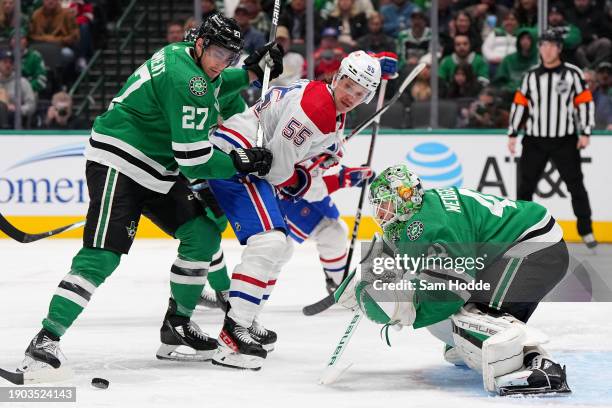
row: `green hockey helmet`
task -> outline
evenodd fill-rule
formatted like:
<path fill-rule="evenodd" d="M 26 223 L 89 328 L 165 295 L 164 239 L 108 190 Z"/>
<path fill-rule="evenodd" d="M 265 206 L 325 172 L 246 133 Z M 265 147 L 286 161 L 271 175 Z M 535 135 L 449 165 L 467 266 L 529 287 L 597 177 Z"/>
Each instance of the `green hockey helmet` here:
<path fill-rule="evenodd" d="M 407 221 L 416 213 L 421 209 L 423 200 L 424 192 L 421 181 L 417 175 L 409 170 L 406 165 L 400 164 L 388 168 L 382 172 L 379 176 L 374 179 L 369 188 L 369 201 L 374 212 L 374 217 L 385 233 L 395 225 Z"/>

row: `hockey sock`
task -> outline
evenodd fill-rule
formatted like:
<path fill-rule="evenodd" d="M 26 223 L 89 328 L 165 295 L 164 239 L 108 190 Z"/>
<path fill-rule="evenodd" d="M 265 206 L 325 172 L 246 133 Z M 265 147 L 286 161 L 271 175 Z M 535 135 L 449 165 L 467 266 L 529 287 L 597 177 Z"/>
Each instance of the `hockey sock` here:
<path fill-rule="evenodd" d="M 82 248 L 73 259 L 70 272 L 63 278 L 51 300 L 47 317 L 42 322 L 43 328 L 47 330 L 56 336 L 61 337 L 72 324 L 87 305 L 96 289 L 109 277 L 119 264 L 121 254 L 103 249 L 89 248 Z"/>
<path fill-rule="evenodd" d="M 170 283 L 172 296 L 177 304 L 177 315 L 191 317 L 202 292 L 206 279 L 209 266 L 214 253 L 220 246 L 220 235 L 214 222 L 204 217 L 198 217 L 180 226 L 175 235 L 180 241 L 177 258 L 171 268 Z"/>
<path fill-rule="evenodd" d="M 213 290 L 218 291 L 228 291 L 230 287 L 231 282 L 227 272 L 227 268 L 224 259 L 224 255 L 223 251 L 220 247 L 213 257 L 209 267 L 208 276 L 208 282 Z"/>

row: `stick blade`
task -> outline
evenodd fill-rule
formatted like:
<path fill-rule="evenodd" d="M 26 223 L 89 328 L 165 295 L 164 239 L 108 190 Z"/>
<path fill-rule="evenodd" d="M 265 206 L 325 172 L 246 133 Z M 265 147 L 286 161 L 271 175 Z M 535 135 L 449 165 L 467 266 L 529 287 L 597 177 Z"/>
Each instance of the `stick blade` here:
<path fill-rule="evenodd" d="M 307 316 L 312 316 L 320 313 L 326 310 L 335 304 L 335 300 L 333 295 L 328 295 L 328 296 L 313 304 L 305 306 L 302 310 L 303 314 Z"/>
<path fill-rule="evenodd" d="M 338 365 L 332 366 L 328 366 L 320 378 L 318 383 L 321 385 L 329 385 L 334 383 L 339 380 L 339 379 L 353 364 L 351 361 L 346 363 L 341 363 Z"/>

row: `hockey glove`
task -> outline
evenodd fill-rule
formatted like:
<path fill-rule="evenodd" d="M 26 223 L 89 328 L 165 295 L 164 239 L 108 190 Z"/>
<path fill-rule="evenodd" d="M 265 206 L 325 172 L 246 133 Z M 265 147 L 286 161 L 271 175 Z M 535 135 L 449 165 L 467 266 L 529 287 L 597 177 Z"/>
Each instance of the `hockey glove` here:
<path fill-rule="evenodd" d="M 344 155 L 344 146 L 340 143 L 334 143 L 333 145 L 329 146 L 323 154 L 322 154 L 325 158 L 319 165 L 320 168 L 326 170 L 339 164 L 342 159 Z"/>
<path fill-rule="evenodd" d="M 294 174 L 292 179 L 296 180 L 291 185 L 285 186 L 279 188 L 279 193 L 282 199 L 289 199 L 296 200 L 300 198 L 307 192 L 311 185 L 312 177 L 309 171 L 304 167 L 300 165 L 296 165 Z"/>
<path fill-rule="evenodd" d="M 392 52 L 382 52 L 372 55 L 379 60 L 381 67 L 381 78 L 387 80 L 396 78 L 399 75 L 397 74 L 398 68 L 398 57 L 396 53 Z"/>
<path fill-rule="evenodd" d="M 216 199 L 211 191 L 207 181 L 202 179 L 198 179 L 189 185 L 189 187 L 193 193 L 194 197 L 199 201 L 204 209 L 209 208 L 214 216 L 218 218 L 224 215 L 224 213 Z"/>
<path fill-rule="evenodd" d="M 249 173 L 255 173 L 259 176 L 264 176 L 269 173 L 272 164 L 273 158 L 272 152 L 265 148 L 255 147 L 248 149 L 238 148 L 230 152 L 230 156 L 238 173 L 248 174 Z"/>
<path fill-rule="evenodd" d="M 370 167 L 358 167 L 350 168 L 352 167 L 341 166 L 341 169 L 338 174 L 339 184 L 339 188 L 354 187 L 362 187 L 365 181 L 369 181 L 375 178 L 376 174 Z"/>
<path fill-rule="evenodd" d="M 265 45 L 257 49 L 244 60 L 243 68 L 253 72 L 257 75 L 258 79 L 252 84 L 260 89 L 263 83 L 264 72 L 266 64 L 271 67 L 270 72 L 270 80 L 275 79 L 283 73 L 283 56 L 284 52 L 282 46 L 274 42 L 270 42 Z"/>

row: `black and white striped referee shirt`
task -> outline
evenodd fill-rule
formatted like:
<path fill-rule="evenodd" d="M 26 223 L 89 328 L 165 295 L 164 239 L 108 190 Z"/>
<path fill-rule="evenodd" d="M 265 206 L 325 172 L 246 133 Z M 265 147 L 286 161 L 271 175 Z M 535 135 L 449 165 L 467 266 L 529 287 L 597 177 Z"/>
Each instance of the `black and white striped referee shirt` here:
<path fill-rule="evenodd" d="M 516 137 L 524 117 L 526 114 L 525 136 L 557 138 L 572 135 L 590 135 L 595 122 L 594 117 L 594 105 L 591 92 L 587 87 L 582 71 L 577 67 L 563 61 L 558 67 L 550 69 L 540 65 L 531 69 L 525 74 L 520 89 L 516 91 L 510 114 L 509 136 Z M 579 127 L 577 130 L 574 116 L 577 112 L 579 120 Z"/>

